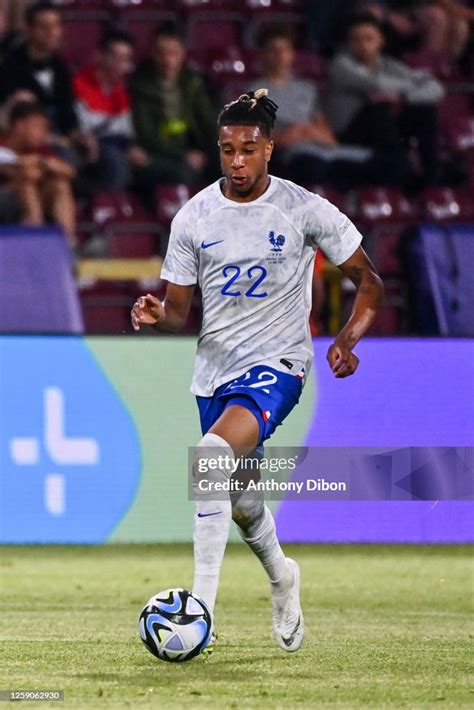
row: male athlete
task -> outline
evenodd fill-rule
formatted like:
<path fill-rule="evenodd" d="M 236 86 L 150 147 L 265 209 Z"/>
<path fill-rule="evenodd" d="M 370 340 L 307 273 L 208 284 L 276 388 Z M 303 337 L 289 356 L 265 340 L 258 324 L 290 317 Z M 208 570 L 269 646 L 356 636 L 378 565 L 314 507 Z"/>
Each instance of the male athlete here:
<path fill-rule="evenodd" d="M 177 213 L 172 224 L 169 246 L 161 274 L 168 284 L 164 302 L 149 294 L 138 299 L 130 312 L 134 330 L 147 323 L 160 331 L 176 332 L 185 325 L 196 284 L 202 289 L 203 315 L 191 390 L 197 397 L 203 435 L 198 449 L 220 453 L 222 461 L 241 451 L 252 452 L 273 434 L 298 401 L 314 354 L 309 329 L 313 264 L 317 247 L 353 281 L 357 290 L 352 314 L 328 351 L 327 358 L 334 375 L 339 379 L 354 374 L 359 362 L 352 350 L 372 323 L 383 294 L 382 282 L 360 244 L 362 237 L 350 220 L 329 202 L 295 184 L 267 174 L 273 147 L 271 133 L 278 108 L 263 89 L 243 95 L 223 108 L 218 119 L 219 145 L 223 178 L 198 193 Z M 303 640 L 304 624 L 299 597 L 300 579 L 298 563 L 284 555 L 277 538 L 272 514 L 261 498 L 246 496 L 218 501 L 213 494 L 197 496 L 194 523 L 194 551 L 195 569 L 193 591 L 205 601 L 212 615 L 231 518 L 237 523 L 242 537 L 260 560 L 270 580 L 273 611 L 273 629 L 279 647 L 289 652 L 298 650 Z M 221 470 L 213 471 L 214 482 L 225 483 L 231 475 L 224 462 Z M 194 486 L 200 478 L 194 466 Z"/>

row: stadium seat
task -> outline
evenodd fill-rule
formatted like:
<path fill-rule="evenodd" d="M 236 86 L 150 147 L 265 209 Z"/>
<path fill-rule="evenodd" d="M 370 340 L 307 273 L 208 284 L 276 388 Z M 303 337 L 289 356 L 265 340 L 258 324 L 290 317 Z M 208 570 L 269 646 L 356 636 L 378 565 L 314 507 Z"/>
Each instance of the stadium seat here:
<path fill-rule="evenodd" d="M 428 50 L 420 50 L 415 52 L 405 53 L 404 58 L 405 62 L 412 68 L 430 72 L 441 80 L 452 80 L 458 77 L 459 73 L 455 65 L 448 54 L 444 53 L 435 52 Z"/>
<path fill-rule="evenodd" d="M 406 231 L 406 227 L 388 224 L 376 227 L 369 236 L 367 248 L 374 263 L 379 273 L 384 277 L 389 276 L 394 277 L 403 278 L 404 274 L 403 253 L 403 242 Z"/>
<path fill-rule="evenodd" d="M 297 76 L 318 82 L 326 78 L 326 64 L 324 58 L 319 53 L 312 50 L 299 50 L 296 52 L 295 59 L 294 72 Z"/>
<path fill-rule="evenodd" d="M 446 132 L 449 146 L 455 151 L 461 153 L 474 151 L 474 116 L 455 116 L 451 122 Z"/>
<path fill-rule="evenodd" d="M 446 187 L 428 188 L 423 195 L 423 211 L 425 219 L 429 221 L 442 222 L 456 222 L 469 221 L 474 219 L 474 206 L 471 193 L 469 189 L 453 189 Z"/>
<path fill-rule="evenodd" d="M 130 3 L 120 6 L 116 15 L 116 18 L 122 28 L 129 32 L 134 41 L 136 55 L 138 60 L 142 59 L 147 53 L 150 45 L 150 35 L 154 28 L 161 23 L 172 22 L 175 20 L 175 14 L 172 10 L 161 4 L 155 4 L 149 2 L 137 5 Z"/>
<path fill-rule="evenodd" d="M 80 5 L 65 6 L 65 9 L 61 12 L 64 28 L 64 40 L 61 53 L 65 60 L 76 70 L 83 66 L 85 62 L 90 61 L 91 57 L 98 46 L 101 38 L 111 19 L 111 15 L 105 8 L 105 4 L 93 3 L 89 5 L 84 3 Z"/>
<path fill-rule="evenodd" d="M 206 74 L 224 90 L 226 90 L 228 83 L 237 80 L 243 80 L 249 74 L 249 67 L 245 56 L 240 47 L 241 46 L 232 45 L 209 50 L 205 47 L 188 52 L 188 64 L 191 68 L 204 74 Z"/>
<path fill-rule="evenodd" d="M 375 320 L 369 331 L 370 335 L 385 336 L 397 336 L 404 332 L 408 303 L 404 286 L 398 282 L 391 282 L 384 279 L 385 293 L 384 302 L 377 314 Z"/>
<path fill-rule="evenodd" d="M 175 4 L 174 0 L 106 0 L 112 8 L 143 8 L 155 10 L 173 10 Z"/>
<path fill-rule="evenodd" d="M 150 215 L 133 194 L 118 191 L 107 193 L 99 193 L 93 198 L 90 210 L 91 218 L 96 230 L 103 234 L 109 256 L 115 258 L 145 258 L 153 256 L 157 250 L 157 237 L 159 230 Z"/>
<path fill-rule="evenodd" d="M 134 296 L 129 282 L 123 281 L 97 281 L 91 284 L 80 284 L 80 297 L 85 328 L 87 334 L 120 334 L 132 331 L 130 320 L 130 309 L 133 304 Z"/>
<path fill-rule="evenodd" d="M 189 50 L 202 50 L 204 47 L 208 51 L 219 49 L 225 50 L 229 46 L 238 46 L 241 42 L 242 18 L 240 14 L 232 11 L 219 12 L 221 11 L 205 12 L 199 11 L 189 15 L 186 26 L 186 44 Z"/>
<path fill-rule="evenodd" d="M 410 224 L 417 220 L 418 212 L 418 207 L 416 202 L 410 200 L 402 193 L 394 189 L 390 189 L 379 187 L 373 188 L 362 188 L 357 191 L 356 195 L 355 214 L 351 214 L 350 216 L 358 219 L 365 224 L 384 223 Z"/>
<path fill-rule="evenodd" d="M 146 229 L 147 225 L 140 225 L 136 227 L 124 225 L 118 225 L 112 226 L 106 229 L 104 235 L 106 240 L 107 252 L 111 258 L 149 258 L 155 255 L 157 251 L 157 238 L 156 229 L 151 222 L 148 229 Z"/>
<path fill-rule="evenodd" d="M 191 198 L 191 192 L 189 187 L 183 184 L 164 184 L 158 186 L 155 193 L 156 203 L 156 217 L 160 225 L 168 228 L 177 211 Z"/>
<path fill-rule="evenodd" d="M 94 10 L 82 12 L 72 10 L 63 12 L 64 38 L 63 46 L 61 50 L 61 54 L 74 70 L 80 69 L 86 62 L 90 62 L 110 21 L 110 14 L 101 10 Z"/>

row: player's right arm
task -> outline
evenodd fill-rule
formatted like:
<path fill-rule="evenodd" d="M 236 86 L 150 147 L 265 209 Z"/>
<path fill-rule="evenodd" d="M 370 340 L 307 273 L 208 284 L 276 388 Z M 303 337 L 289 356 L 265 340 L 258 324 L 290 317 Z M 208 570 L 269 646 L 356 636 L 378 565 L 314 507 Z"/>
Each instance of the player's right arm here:
<path fill-rule="evenodd" d="M 142 325 L 149 325 L 158 332 L 166 332 L 175 333 L 180 331 L 186 323 L 195 289 L 195 285 L 186 286 L 168 283 L 166 294 L 163 302 L 151 294 L 139 297 L 133 306 L 131 312 L 131 320 L 134 330 L 139 331 Z"/>

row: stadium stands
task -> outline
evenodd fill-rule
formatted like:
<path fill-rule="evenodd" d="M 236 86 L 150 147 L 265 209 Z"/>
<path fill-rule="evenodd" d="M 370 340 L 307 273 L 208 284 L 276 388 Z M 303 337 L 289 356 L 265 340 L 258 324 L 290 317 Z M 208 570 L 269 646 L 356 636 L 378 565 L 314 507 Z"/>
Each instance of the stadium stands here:
<path fill-rule="evenodd" d="M 184 30 L 189 64 L 207 77 L 216 94 L 216 105 L 244 91 L 248 82 L 260 73 L 255 38 L 264 26 L 281 23 L 293 28 L 300 41 L 295 68 L 297 75 L 317 82 L 324 94 L 327 60 L 318 50 L 306 45 L 307 21 L 304 0 L 55 0 L 61 11 L 65 29 L 63 55 L 74 69 L 83 65 L 85 57 L 92 57 L 104 30 L 113 27 L 127 30 L 135 40 L 137 60 L 141 59 L 147 50 L 150 31 L 158 24 L 178 20 Z M 463 73 L 446 55 L 422 50 L 403 56 L 411 66 L 432 71 L 447 87 L 447 96 L 440 104 L 440 142 L 443 160 L 453 163 L 459 174 L 453 184 L 431 187 L 420 194 L 406 194 L 394 189 L 356 186 L 343 195 L 327 185 L 314 185 L 309 188 L 327 198 L 350 216 L 365 235 L 365 245 L 386 282 L 387 301 L 374 328 L 374 333 L 397 334 L 409 329 L 407 285 L 406 243 L 418 224 L 454 225 L 474 220 L 472 193 L 474 185 L 474 129 L 472 77 Z M 154 209 L 145 208 L 135 193 L 97 193 L 87 205 L 82 205 L 78 215 L 79 239 L 83 246 L 92 235 L 101 245 L 103 257 L 128 261 L 154 259 L 165 254 L 170 223 L 175 213 L 193 194 L 186 185 L 161 184 L 156 188 Z M 98 279 L 79 285 L 86 332 L 130 332 L 127 312 L 131 301 L 139 292 L 139 279 Z M 199 322 L 199 302 L 197 298 L 187 330 L 192 333 Z M 161 288 L 157 280 L 153 287 Z"/>

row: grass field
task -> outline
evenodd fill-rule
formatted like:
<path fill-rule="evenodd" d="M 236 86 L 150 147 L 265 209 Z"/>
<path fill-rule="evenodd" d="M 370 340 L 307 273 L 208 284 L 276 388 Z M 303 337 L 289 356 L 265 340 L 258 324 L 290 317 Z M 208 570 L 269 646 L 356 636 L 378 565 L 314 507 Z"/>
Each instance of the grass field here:
<path fill-rule="evenodd" d="M 213 657 L 176 665 L 159 662 L 142 646 L 136 630 L 139 611 L 150 595 L 169 586 L 189 586 L 192 572 L 191 546 L 116 546 L 94 547 L 1 547 L 1 622 L 2 652 L 0 689 L 65 689 L 65 703 L 41 703 L 39 707 L 136 708 L 314 708 L 323 707 L 356 708 L 368 705 L 375 708 L 422 707 L 466 708 L 474 706 L 474 690 L 468 685 L 473 633 L 470 627 L 473 597 L 472 550 L 466 547 L 316 546 L 287 546 L 287 550 L 301 563 L 307 634 L 303 648 L 297 654 L 286 654 L 275 646 L 270 629 L 270 608 L 265 577 L 257 562 L 243 545 L 229 546 L 223 570 L 217 616 L 219 642 Z"/>

